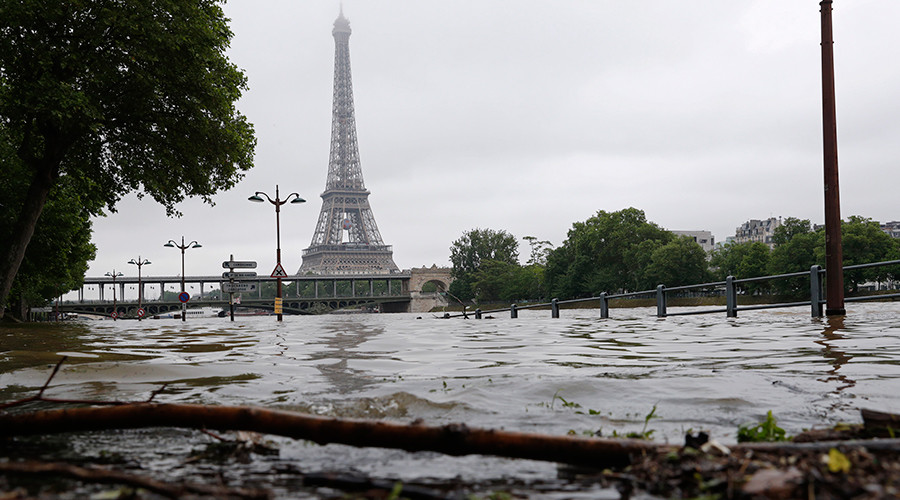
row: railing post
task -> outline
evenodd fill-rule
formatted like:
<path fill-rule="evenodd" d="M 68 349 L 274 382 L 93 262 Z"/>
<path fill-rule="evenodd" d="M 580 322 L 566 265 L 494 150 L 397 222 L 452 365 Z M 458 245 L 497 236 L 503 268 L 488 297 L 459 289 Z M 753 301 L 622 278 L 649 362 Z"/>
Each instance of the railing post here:
<path fill-rule="evenodd" d="M 599 297 L 600 299 L 600 318 L 605 319 L 609 317 L 609 309 L 607 296 L 607 292 L 602 292 Z"/>
<path fill-rule="evenodd" d="M 823 313 L 822 306 L 822 295 L 821 270 L 821 266 L 817 265 L 812 265 L 810 271 L 810 292 L 811 312 L 811 316 L 815 318 L 822 317 Z"/>
<path fill-rule="evenodd" d="M 730 275 L 726 277 L 726 288 L 725 292 L 726 296 L 726 313 L 727 317 L 737 317 L 736 291 L 736 287 L 734 283 L 734 276 Z"/>
<path fill-rule="evenodd" d="M 515 320 L 518 316 L 517 311 L 517 305 L 515 304 L 511 304 L 510 309 L 510 318 Z"/>
<path fill-rule="evenodd" d="M 666 317 L 666 298 L 665 287 L 663 284 L 659 284 L 656 289 L 657 305 L 657 317 Z"/>
<path fill-rule="evenodd" d="M 558 300 L 559 299 L 555 298 L 551 300 L 551 314 L 552 318 L 559 318 L 559 305 Z"/>
<path fill-rule="evenodd" d="M 482 319 L 482 312 L 480 308 L 479 308 L 475 310 L 475 319 Z"/>

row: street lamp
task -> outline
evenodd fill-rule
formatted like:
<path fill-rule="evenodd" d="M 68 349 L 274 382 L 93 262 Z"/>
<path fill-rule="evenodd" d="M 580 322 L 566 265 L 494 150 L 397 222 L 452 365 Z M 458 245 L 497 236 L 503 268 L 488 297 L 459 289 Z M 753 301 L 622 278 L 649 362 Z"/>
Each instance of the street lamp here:
<path fill-rule="evenodd" d="M 138 269 L 138 320 L 141 321 L 143 316 L 142 301 L 142 292 L 141 271 L 141 267 L 144 265 L 151 264 L 151 262 L 145 259 L 143 259 L 139 256 L 136 260 L 134 258 L 127 263 L 131 264 L 136 265 Z"/>
<path fill-rule="evenodd" d="M 124 275 L 121 273 L 117 273 L 114 269 L 111 273 L 109 272 L 105 273 L 105 276 L 108 276 L 112 278 L 113 286 L 113 305 L 114 309 L 112 315 L 115 322 L 117 320 L 118 314 L 116 303 L 116 278 Z"/>
<path fill-rule="evenodd" d="M 185 283 L 184 260 L 185 250 L 188 248 L 199 248 L 202 246 L 194 240 L 187 244 L 184 243 L 184 237 L 182 236 L 180 245 L 173 240 L 169 240 L 163 247 L 179 248 L 181 252 L 182 269 L 181 276 L 181 292 L 185 294 Z M 182 301 L 182 321 L 186 321 L 186 301 Z"/>
<path fill-rule="evenodd" d="M 277 278 L 276 306 L 281 306 L 282 294 L 282 276 L 285 275 L 281 262 L 280 233 L 280 206 L 289 202 L 293 204 L 304 203 L 306 200 L 300 197 L 298 193 L 291 193 L 282 201 L 279 196 L 279 188 L 276 184 L 276 195 L 274 200 L 266 193 L 258 191 L 252 196 L 248 198 L 249 201 L 256 202 L 261 202 L 265 201 L 261 195 L 272 204 L 275 206 L 276 220 L 276 267 L 273 273 Z M 277 316 L 277 321 L 282 321 L 281 307 L 275 307 L 278 309 Z"/>

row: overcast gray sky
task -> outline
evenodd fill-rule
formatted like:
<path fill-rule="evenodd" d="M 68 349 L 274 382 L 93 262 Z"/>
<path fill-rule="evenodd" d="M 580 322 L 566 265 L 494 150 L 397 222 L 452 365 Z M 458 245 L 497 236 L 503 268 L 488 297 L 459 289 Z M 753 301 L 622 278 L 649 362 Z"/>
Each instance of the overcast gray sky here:
<path fill-rule="evenodd" d="M 449 264 L 449 247 L 466 229 L 491 228 L 561 244 L 573 222 L 585 220 L 599 210 L 613 211 L 632 206 L 644 210 L 650 220 L 670 230 L 709 230 L 722 242 L 744 221 L 782 215 L 823 221 L 819 4 L 814 0 L 629 0 L 344 0 L 343 9 L 352 26 L 350 49 L 361 164 L 374 214 L 385 243 L 393 245 L 395 262 L 402 268 Z M 258 260 L 260 274 L 268 274 L 275 265 L 275 215 L 273 207 L 246 201 L 256 191 L 298 193 L 309 201 L 303 205 L 286 205 L 281 212 L 282 262 L 290 274 L 301 265 L 301 250 L 310 244 L 326 180 L 330 138 L 334 44 L 330 30 L 340 8 L 337 0 L 232 0 L 224 6 L 235 36 L 228 56 L 248 75 L 250 89 L 238 104 L 258 133 L 255 167 L 235 189 L 217 196 L 214 208 L 193 200 L 180 205 L 184 217 L 167 220 L 164 209 L 150 199 L 125 198 L 118 212 L 94 221 L 94 241 L 99 249 L 88 275 L 115 271 L 137 274 L 126 261 L 139 255 L 154 262 L 143 275 L 180 275 L 180 251 L 162 246 L 168 239 L 198 240 L 204 247 L 186 251 L 186 275 L 217 274 L 231 253 L 239 260 Z M 900 220 L 897 199 L 900 149 L 900 4 L 897 0 L 835 0 L 834 21 L 840 181 L 843 217 L 860 214 L 880 221 Z M 523 241 L 519 253 L 527 258 L 528 248 Z"/>

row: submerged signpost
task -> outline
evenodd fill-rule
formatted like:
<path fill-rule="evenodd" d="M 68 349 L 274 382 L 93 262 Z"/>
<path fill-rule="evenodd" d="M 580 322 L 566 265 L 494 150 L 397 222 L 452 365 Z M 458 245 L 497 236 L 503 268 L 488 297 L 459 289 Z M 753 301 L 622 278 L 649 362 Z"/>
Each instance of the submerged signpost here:
<path fill-rule="evenodd" d="M 223 273 L 223 278 L 228 278 L 228 282 L 222 284 L 221 291 L 229 293 L 229 300 L 230 318 L 233 323 L 234 320 L 234 293 L 237 292 L 251 291 L 255 290 L 257 285 L 253 283 L 235 282 L 235 278 L 256 277 L 256 272 L 235 272 L 234 269 L 255 269 L 258 264 L 254 261 L 235 261 L 232 253 L 229 258 L 230 260 L 222 263 L 222 267 L 229 270 Z"/>

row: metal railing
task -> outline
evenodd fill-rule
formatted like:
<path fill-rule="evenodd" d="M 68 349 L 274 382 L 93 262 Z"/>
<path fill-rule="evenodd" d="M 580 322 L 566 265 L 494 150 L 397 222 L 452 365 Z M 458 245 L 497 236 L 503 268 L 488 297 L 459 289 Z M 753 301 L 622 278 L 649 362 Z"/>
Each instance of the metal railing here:
<path fill-rule="evenodd" d="M 729 276 L 723 281 L 672 287 L 661 284 L 654 290 L 609 294 L 605 292 L 593 297 L 564 300 L 553 299 L 549 302 L 523 305 L 513 304 L 509 307 L 483 311 L 477 308 L 474 313 L 445 314 L 444 318 L 465 317 L 472 315 L 477 319 L 482 319 L 485 314 L 509 312 L 511 318 L 518 318 L 518 310 L 550 307 L 552 318 L 559 318 L 560 305 L 590 302 L 599 302 L 600 318 L 609 318 L 609 301 L 616 299 L 655 297 L 657 309 L 656 317 L 718 313 L 725 313 L 727 317 L 736 317 L 739 311 L 746 311 L 806 306 L 811 307 L 811 317 L 822 317 L 826 301 L 823 286 L 826 270 L 818 265 L 813 265 L 809 271 L 739 279 Z M 765 304 L 755 304 L 739 305 L 737 299 L 739 285 L 781 279 L 809 277 L 810 300 Z M 713 308 L 674 312 L 668 312 L 668 293 L 711 289 L 724 289 L 726 304 L 724 308 Z M 900 293 L 847 297 L 845 302 L 857 302 L 900 298 Z M 873 263 L 845 266 L 844 271 L 896 265 L 900 265 L 900 259 Z"/>

